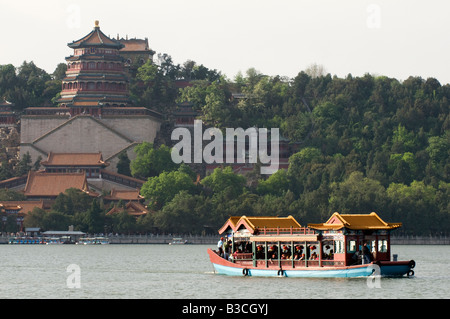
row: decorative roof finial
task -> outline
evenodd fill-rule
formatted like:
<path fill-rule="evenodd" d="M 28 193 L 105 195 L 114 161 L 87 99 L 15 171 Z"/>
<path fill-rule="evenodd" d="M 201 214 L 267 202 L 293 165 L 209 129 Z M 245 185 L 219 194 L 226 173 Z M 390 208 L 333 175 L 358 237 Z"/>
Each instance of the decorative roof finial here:
<path fill-rule="evenodd" d="M 99 28 L 99 20 L 95 20 L 95 28 Z"/>

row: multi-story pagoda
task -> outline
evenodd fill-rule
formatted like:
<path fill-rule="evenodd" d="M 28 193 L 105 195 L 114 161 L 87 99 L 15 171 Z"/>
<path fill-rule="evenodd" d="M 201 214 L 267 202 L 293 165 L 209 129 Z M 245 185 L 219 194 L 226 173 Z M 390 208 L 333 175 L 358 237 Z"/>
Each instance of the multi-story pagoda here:
<path fill-rule="evenodd" d="M 153 143 L 162 123 L 162 115 L 144 106 L 134 106 L 129 99 L 129 77 L 125 65 L 125 59 L 121 54 L 121 50 L 125 45 L 114 39 L 109 38 L 100 29 L 98 21 L 96 21 L 94 29 L 82 38 L 67 45 L 73 50 L 73 55 L 66 58 L 67 66 L 66 76 L 62 82 L 62 89 L 57 107 L 28 107 L 21 117 L 20 156 L 29 153 L 33 163 L 40 157 L 45 159 L 52 153 L 74 154 L 79 153 L 101 153 L 105 160 L 111 164 L 106 169 L 115 173 L 119 159 L 119 154 L 126 152 L 130 161 L 136 157 L 133 147 L 145 141 Z"/>
<path fill-rule="evenodd" d="M 110 38 L 103 33 L 100 29 L 98 21 L 95 21 L 95 27 L 89 34 L 78 40 L 67 45 L 74 50 L 74 54 L 66 58 L 67 64 L 67 69 L 66 76 L 62 82 L 62 86 L 61 97 L 58 102 L 61 107 L 70 107 L 70 115 L 85 114 L 96 115 L 100 116 L 102 107 L 124 107 L 129 106 L 128 91 L 128 78 L 125 72 L 124 65 L 124 58 L 119 54 L 119 50 L 125 46 L 119 42 Z"/>

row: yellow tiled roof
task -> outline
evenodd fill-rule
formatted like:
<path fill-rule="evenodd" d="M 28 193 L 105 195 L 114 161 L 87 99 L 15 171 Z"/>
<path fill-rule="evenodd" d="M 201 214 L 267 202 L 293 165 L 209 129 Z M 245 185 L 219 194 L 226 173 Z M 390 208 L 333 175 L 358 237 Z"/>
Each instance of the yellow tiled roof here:
<path fill-rule="evenodd" d="M 136 216 L 136 217 L 148 214 L 150 212 L 149 211 L 146 207 L 139 203 L 135 202 L 128 202 L 125 206 L 125 208 L 122 208 L 115 206 L 109 211 L 105 215 L 110 215 L 114 214 L 119 213 L 125 210 L 129 215 Z"/>
<path fill-rule="evenodd" d="M 291 216 L 285 217 L 257 216 L 256 218 L 255 216 L 251 217 L 245 216 L 239 217 L 235 216 L 229 218 L 219 231 L 219 233 L 224 233 L 229 226 L 233 231 L 237 231 L 241 226 L 245 227 L 253 233 L 256 229 L 271 228 L 299 228 L 303 227 Z"/>
<path fill-rule="evenodd" d="M 45 166 L 53 166 L 51 165 L 58 166 L 107 166 L 107 164 L 103 161 L 101 153 L 56 153 L 50 152 L 46 161 L 42 161 L 41 164 Z"/>
<path fill-rule="evenodd" d="M 284 217 L 252 217 L 242 216 L 240 220 L 244 220 L 254 229 L 259 228 L 261 229 L 265 227 L 268 228 L 287 228 L 291 227 L 296 228 L 300 228 L 301 226 L 292 216 Z"/>
<path fill-rule="evenodd" d="M 354 230 L 388 230 L 398 228 L 402 226 L 402 223 L 388 223 L 384 221 L 374 212 L 367 214 L 340 214 L 336 212 L 329 219 L 326 223 L 314 224 L 308 224 L 308 227 L 315 229 L 322 230 L 338 230 L 336 229 L 346 228 Z"/>
<path fill-rule="evenodd" d="M 113 199 L 132 200 L 140 200 L 143 198 L 140 194 L 140 190 L 139 189 L 131 190 L 118 190 L 113 188 L 110 195 L 105 197 L 109 199 Z"/>
<path fill-rule="evenodd" d="M 43 209 L 44 209 L 44 204 L 43 200 L 39 200 L 41 201 L 4 201 L 0 202 L 0 207 L 14 206 L 19 207 L 20 207 L 20 212 L 24 214 L 26 214 L 32 211 L 36 207 Z"/>
<path fill-rule="evenodd" d="M 88 188 L 85 172 L 77 173 L 46 173 L 30 171 L 24 191 L 25 196 L 53 196 L 55 197 L 64 192 L 70 188 L 76 188 L 86 192 L 88 192 Z"/>

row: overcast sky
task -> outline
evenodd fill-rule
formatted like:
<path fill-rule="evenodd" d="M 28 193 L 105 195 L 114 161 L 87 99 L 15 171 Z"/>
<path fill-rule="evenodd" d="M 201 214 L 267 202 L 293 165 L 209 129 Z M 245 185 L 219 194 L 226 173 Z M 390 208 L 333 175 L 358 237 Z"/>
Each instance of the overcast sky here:
<path fill-rule="evenodd" d="M 72 53 L 66 44 L 84 36 L 92 30 L 95 20 L 99 20 L 101 29 L 107 35 L 134 38 L 148 38 L 150 46 L 156 53 L 168 53 L 176 64 L 182 64 L 189 59 L 212 69 L 217 69 L 231 79 L 240 71 L 245 74 L 246 70 L 252 67 L 265 74 L 293 77 L 313 63 L 323 65 L 327 72 L 344 78 L 349 72 L 354 76 L 361 76 L 367 73 L 386 76 L 404 80 L 409 76 L 434 77 L 442 84 L 450 83 L 450 1 L 444 0 L 228 0 L 149 0 L 145 1 L 87 0 L 0 0 L 0 32 L 1 36 L 0 55 L 0 64 L 12 64 L 18 67 L 24 60 L 33 62 L 50 73 Z"/>

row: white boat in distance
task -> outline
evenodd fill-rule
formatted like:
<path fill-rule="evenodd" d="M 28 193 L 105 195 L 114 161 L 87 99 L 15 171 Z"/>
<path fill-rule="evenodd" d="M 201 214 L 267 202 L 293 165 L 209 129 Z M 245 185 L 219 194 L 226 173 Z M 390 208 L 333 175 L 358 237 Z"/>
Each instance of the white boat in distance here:
<path fill-rule="evenodd" d="M 110 244 L 110 242 L 108 238 L 106 237 L 87 237 L 85 238 L 80 238 L 77 244 L 82 245 L 101 245 Z"/>

